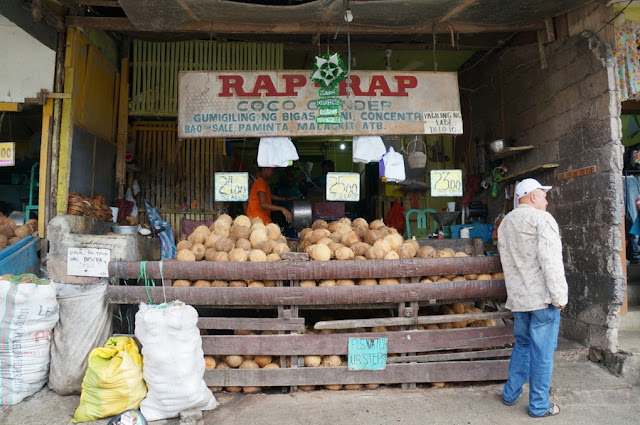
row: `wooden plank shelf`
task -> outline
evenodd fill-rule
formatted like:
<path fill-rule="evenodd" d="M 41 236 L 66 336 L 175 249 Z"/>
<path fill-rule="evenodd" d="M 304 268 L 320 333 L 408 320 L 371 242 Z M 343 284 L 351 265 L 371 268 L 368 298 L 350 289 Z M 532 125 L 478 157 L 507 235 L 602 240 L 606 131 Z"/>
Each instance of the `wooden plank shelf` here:
<path fill-rule="evenodd" d="M 526 177 L 552 169 L 557 168 L 560 164 L 542 164 L 514 174 L 505 177 L 495 181 L 499 183 L 506 182 L 512 180 Z"/>
<path fill-rule="evenodd" d="M 490 156 L 489 159 L 493 161 L 510 157 L 529 150 L 533 149 L 535 147 L 532 145 L 527 145 L 524 146 L 509 147 L 498 153 Z"/>

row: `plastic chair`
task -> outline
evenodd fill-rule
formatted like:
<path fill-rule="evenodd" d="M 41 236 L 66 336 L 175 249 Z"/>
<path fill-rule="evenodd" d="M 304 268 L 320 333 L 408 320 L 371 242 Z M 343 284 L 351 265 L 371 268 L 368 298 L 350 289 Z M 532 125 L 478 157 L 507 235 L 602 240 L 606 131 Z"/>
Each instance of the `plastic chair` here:
<path fill-rule="evenodd" d="M 25 209 L 25 221 L 29 220 L 30 212 L 33 211 L 37 211 L 39 208 L 37 203 L 38 201 L 37 197 L 39 186 L 39 164 L 37 161 L 31 168 L 29 187 L 29 202 Z M 36 195 L 35 205 L 34 203 L 34 191 Z"/>
<path fill-rule="evenodd" d="M 407 239 L 411 239 L 412 235 L 411 233 L 410 220 L 410 216 L 413 212 L 417 214 L 416 223 L 417 227 L 415 236 L 417 238 L 424 237 L 428 236 L 428 233 L 426 215 L 427 212 L 433 213 L 437 212 L 433 209 L 411 209 L 405 213 L 406 226 L 407 232 Z"/>

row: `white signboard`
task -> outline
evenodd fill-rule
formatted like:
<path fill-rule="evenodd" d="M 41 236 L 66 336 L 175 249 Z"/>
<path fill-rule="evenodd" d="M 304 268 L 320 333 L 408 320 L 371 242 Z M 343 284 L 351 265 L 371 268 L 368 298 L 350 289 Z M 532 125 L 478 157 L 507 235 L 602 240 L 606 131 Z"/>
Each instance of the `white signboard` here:
<path fill-rule="evenodd" d="M 431 190 L 431 196 L 436 197 L 454 197 L 463 195 L 462 184 L 462 171 L 459 169 L 452 169 L 450 170 L 431 170 L 430 176 Z"/>
<path fill-rule="evenodd" d="M 458 84 L 456 73 L 381 71 L 352 71 L 351 76 L 340 83 L 337 96 L 320 96 L 320 87 L 310 79 L 311 70 L 288 70 L 282 71 L 183 71 L 179 73 L 179 101 L 178 134 L 179 138 L 349 135 L 458 134 L 462 133 Z M 331 117 L 322 116 L 330 106 L 337 110 L 338 115 Z M 433 113 L 446 113 L 443 117 L 431 118 Z"/>
<path fill-rule="evenodd" d="M 217 172 L 215 175 L 215 188 L 214 195 L 215 201 L 221 202 L 238 201 L 247 201 L 249 197 L 248 173 L 244 172 Z"/>
<path fill-rule="evenodd" d="M 326 178 L 326 201 L 360 201 L 360 173 L 355 173 L 328 172 Z"/>
<path fill-rule="evenodd" d="M 79 248 L 69 247 L 67 258 L 67 274 L 71 276 L 107 277 L 108 277 L 108 264 L 110 260 L 110 249 L 84 248 Z"/>

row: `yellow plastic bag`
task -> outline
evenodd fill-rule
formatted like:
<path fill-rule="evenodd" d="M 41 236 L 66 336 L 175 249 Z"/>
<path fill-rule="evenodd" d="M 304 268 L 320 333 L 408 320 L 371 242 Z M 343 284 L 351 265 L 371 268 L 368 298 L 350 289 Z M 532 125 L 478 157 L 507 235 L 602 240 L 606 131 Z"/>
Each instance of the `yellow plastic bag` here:
<path fill-rule="evenodd" d="M 142 358 L 135 342 L 132 338 L 124 337 L 110 337 L 104 347 L 92 350 L 89 356 L 88 367 L 82 383 L 82 391 L 79 406 L 74 413 L 73 423 L 92 421 L 102 418 L 116 415 L 130 409 L 137 409 L 147 393 L 147 389 L 143 380 L 142 369 Z"/>

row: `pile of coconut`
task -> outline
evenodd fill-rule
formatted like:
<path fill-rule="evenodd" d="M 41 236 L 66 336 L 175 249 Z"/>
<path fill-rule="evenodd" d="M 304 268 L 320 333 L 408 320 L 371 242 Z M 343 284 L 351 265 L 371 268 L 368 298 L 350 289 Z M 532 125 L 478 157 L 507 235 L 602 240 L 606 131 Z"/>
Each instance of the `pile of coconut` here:
<path fill-rule="evenodd" d="M 177 244 L 178 251 L 176 259 L 180 261 L 197 261 L 204 260 L 208 261 L 259 262 L 280 260 L 280 254 L 290 250 L 279 226 L 273 223 L 265 226 L 260 218 L 249 219 L 246 215 L 240 215 L 234 220 L 226 213 L 217 218 L 211 226 L 199 226 L 184 240 Z"/>
<path fill-rule="evenodd" d="M 327 261 L 332 259 L 343 260 L 370 260 L 406 259 L 415 257 L 428 258 L 468 257 L 469 255 L 463 252 L 456 252 L 449 248 L 437 250 L 429 246 L 420 247 L 415 239 L 405 240 L 395 228 L 386 226 L 381 218 L 368 223 L 364 218 L 358 218 L 352 221 L 346 217 L 342 219 L 329 223 L 323 220 L 316 220 L 310 228 L 306 228 L 300 232 L 300 243 L 298 247 L 298 251 L 307 253 L 312 260 L 321 261 Z"/>
<path fill-rule="evenodd" d="M 180 279 L 173 282 L 171 286 L 180 287 L 247 287 L 251 288 L 276 287 L 276 280 L 266 280 L 262 281 L 254 280 L 235 280 L 231 281 L 219 280 L 215 280 L 211 281 L 207 280 L 202 280 L 192 281 Z"/>
<path fill-rule="evenodd" d="M 37 220 L 33 219 L 28 220 L 24 225 L 20 226 L 16 225 L 14 221 L 0 213 L 0 250 L 17 242 L 22 239 L 27 237 L 37 231 L 38 224 Z"/>

